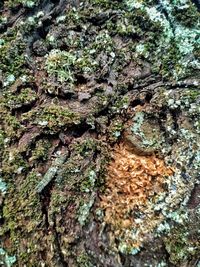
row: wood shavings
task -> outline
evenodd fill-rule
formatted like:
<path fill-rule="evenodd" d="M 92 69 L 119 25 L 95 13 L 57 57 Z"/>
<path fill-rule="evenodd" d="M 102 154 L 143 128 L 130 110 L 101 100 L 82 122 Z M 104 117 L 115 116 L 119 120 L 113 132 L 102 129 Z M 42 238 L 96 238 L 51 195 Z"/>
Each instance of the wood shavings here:
<path fill-rule="evenodd" d="M 166 176 L 174 175 L 172 168 L 165 166 L 164 161 L 156 157 L 155 155 L 145 156 L 135 154 L 129 150 L 126 144 L 122 143 L 115 146 L 112 155 L 112 160 L 107 168 L 106 187 L 105 193 L 101 197 L 101 208 L 103 208 L 105 212 L 105 217 L 104 219 L 106 223 L 111 225 L 114 231 L 122 231 L 137 227 L 137 222 L 138 218 L 134 216 L 134 210 L 140 210 L 144 212 L 148 201 L 159 193 L 163 191 Z M 155 222 L 151 224 L 155 226 Z"/>

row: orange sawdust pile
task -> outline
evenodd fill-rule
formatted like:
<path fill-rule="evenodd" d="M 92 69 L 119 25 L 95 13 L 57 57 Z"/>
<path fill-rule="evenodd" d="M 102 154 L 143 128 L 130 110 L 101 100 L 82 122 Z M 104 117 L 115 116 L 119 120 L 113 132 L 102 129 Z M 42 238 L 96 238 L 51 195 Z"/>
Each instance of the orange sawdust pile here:
<path fill-rule="evenodd" d="M 115 229 L 124 228 L 129 228 L 129 229 L 135 225 L 134 210 L 145 210 L 145 205 L 150 198 L 152 202 L 157 194 L 163 191 L 166 176 L 170 176 L 174 173 L 170 167 L 166 167 L 163 160 L 156 157 L 155 155 L 145 156 L 138 155 L 130 151 L 125 144 L 115 145 L 112 155 L 112 160 L 107 168 L 106 187 L 105 193 L 101 197 L 101 206 L 105 211 L 105 222 L 112 225 Z"/>

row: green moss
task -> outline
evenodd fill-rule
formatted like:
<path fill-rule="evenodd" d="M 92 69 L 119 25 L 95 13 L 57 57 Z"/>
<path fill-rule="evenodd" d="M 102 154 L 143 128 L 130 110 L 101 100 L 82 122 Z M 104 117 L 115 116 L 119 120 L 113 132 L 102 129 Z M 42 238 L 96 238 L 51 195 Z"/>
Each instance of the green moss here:
<path fill-rule="evenodd" d="M 21 5 L 25 7 L 31 8 L 38 4 L 39 2 L 39 0 L 8 0 L 7 2 L 6 0 L 6 5 L 10 8 L 16 8 L 20 6 Z"/>
<path fill-rule="evenodd" d="M 112 6 L 112 3 L 108 0 L 92 0 L 90 1 L 91 5 L 93 5 L 99 7 L 100 6 L 101 8 L 105 7 L 103 8 L 108 8 Z M 115 2 L 117 1 L 113 1 L 111 2 Z"/>
<path fill-rule="evenodd" d="M 53 133 L 54 132 L 56 132 L 61 128 L 72 125 L 77 124 L 80 122 L 80 118 L 78 114 L 62 106 L 52 104 L 49 106 L 41 107 L 40 109 L 32 110 L 23 115 L 21 120 L 23 122 L 27 121 L 34 125 L 37 125 L 43 128 L 45 128 L 49 130 Z"/>
<path fill-rule="evenodd" d="M 88 138 L 79 143 L 75 144 L 74 150 L 75 148 L 76 153 L 80 154 L 81 157 L 83 157 L 87 156 L 91 154 L 91 152 L 95 151 L 97 147 L 97 143 L 96 140 L 95 140 L 91 138 Z"/>
<path fill-rule="evenodd" d="M 100 92 L 97 92 L 96 95 L 97 99 L 98 97 L 98 101 L 97 101 L 95 106 L 93 107 L 93 111 L 92 111 L 94 114 L 97 113 L 107 107 L 109 102 L 111 101 L 111 95 L 108 96 L 102 93 L 100 89 Z"/>
<path fill-rule="evenodd" d="M 1 150 L 4 146 L 4 142 L 6 135 L 4 131 L 2 130 L 0 130 L 0 148 Z"/>
<path fill-rule="evenodd" d="M 35 228 L 38 224 L 42 218 L 41 215 L 41 210 L 39 197 L 34 191 L 36 185 L 41 178 L 36 172 L 32 171 L 25 177 L 21 176 L 18 182 L 18 186 L 16 189 L 12 182 L 9 182 L 9 191 L 6 196 L 5 203 L 3 210 L 3 216 L 5 220 L 5 224 L 2 230 L 4 232 L 10 231 L 10 237 L 13 242 L 18 242 L 19 238 L 22 238 L 20 230 L 22 226 L 24 230 L 23 233 L 29 233 L 35 230 Z"/>
<path fill-rule="evenodd" d="M 13 149 L 9 151 L 5 150 L 3 154 L 2 169 L 3 174 L 9 179 L 12 180 L 12 179 L 16 174 L 20 174 L 23 170 L 23 172 L 27 170 L 27 163 L 23 158 L 23 156 L 19 153 L 17 149 Z"/>
<path fill-rule="evenodd" d="M 16 117 L 12 115 L 10 110 L 5 106 L 5 98 L 1 98 L 0 101 L 0 107 L 1 119 L 0 117 L 1 126 L 2 130 L 6 133 L 5 138 L 12 138 L 14 142 L 14 140 L 20 135 L 20 132 L 22 129 L 21 125 L 19 121 Z"/>
<path fill-rule="evenodd" d="M 91 49 L 95 49 L 97 53 L 98 52 L 102 52 L 103 51 L 108 52 L 112 52 L 114 47 L 114 43 L 113 40 L 109 34 L 109 32 L 104 30 L 105 31 L 101 31 L 97 36 L 96 34 L 95 40 L 91 45 Z"/>
<path fill-rule="evenodd" d="M 97 177 L 95 170 L 94 170 L 90 168 L 89 168 L 85 175 L 85 177 L 81 183 L 80 186 L 80 191 L 88 193 L 88 192 L 92 192 L 94 189 L 95 184 Z"/>
<path fill-rule="evenodd" d="M 25 44 L 20 34 L 17 37 L 17 29 L 15 28 L 11 29 L 8 35 L 3 36 L 3 43 L 0 47 L 0 69 L 2 70 L 4 77 L 4 86 L 8 86 L 10 82 L 8 77 L 12 75 L 15 79 L 25 72 L 27 71 L 23 68 L 24 66 L 25 60 L 24 55 L 23 53 L 25 48 Z"/>
<path fill-rule="evenodd" d="M 78 73 L 88 74 L 92 74 L 97 69 L 98 63 L 93 59 L 92 58 L 89 53 L 86 53 L 89 51 L 86 51 L 83 55 L 83 56 L 77 59 L 75 65 L 75 71 L 76 69 Z"/>
<path fill-rule="evenodd" d="M 32 151 L 32 155 L 30 159 L 30 161 L 40 160 L 42 161 L 46 161 L 48 158 L 48 151 L 51 146 L 50 142 L 47 140 L 39 140 L 36 144 L 35 150 L 34 148 Z"/>
<path fill-rule="evenodd" d="M 109 140 L 112 142 L 116 142 L 117 140 L 120 136 L 123 129 L 123 122 L 119 119 L 115 120 L 112 120 L 110 125 L 109 128 Z"/>
<path fill-rule="evenodd" d="M 83 19 L 83 15 L 80 11 L 79 13 L 79 9 L 73 8 L 71 7 L 67 13 L 66 20 L 66 25 L 70 26 L 74 25 L 72 26 L 76 25 L 77 26 L 82 26 L 81 23 L 83 23 L 84 17 Z"/>
<path fill-rule="evenodd" d="M 177 265 L 177 264 L 181 264 L 187 261 L 192 259 L 195 255 L 198 255 L 199 251 L 199 244 L 197 240 L 193 240 L 189 237 L 189 233 L 187 228 L 183 227 L 181 228 L 176 228 L 171 232 L 169 237 L 165 239 L 165 245 L 166 249 L 170 256 L 170 262 Z"/>
<path fill-rule="evenodd" d="M 117 22 L 117 29 L 115 25 L 113 27 L 113 31 L 115 28 L 116 33 L 117 33 L 122 36 L 126 36 L 130 37 L 135 35 L 133 34 L 136 34 L 136 30 L 135 26 L 131 24 L 129 20 L 125 17 L 123 18 Z"/>
<path fill-rule="evenodd" d="M 21 127 L 21 126 L 19 122 L 16 117 L 8 114 L 9 115 L 5 116 L 5 126 L 6 136 L 14 139 L 13 140 L 13 142 L 16 137 L 17 139 L 17 136 L 18 131 Z"/>
<path fill-rule="evenodd" d="M 180 56 L 178 52 L 177 47 L 175 40 L 174 41 L 173 39 L 172 44 L 174 44 L 166 49 L 166 54 L 163 54 L 161 61 L 160 71 L 163 77 L 164 77 L 170 73 L 172 74 L 174 67 L 175 63 L 176 64 L 176 68 L 178 68 L 177 62 L 180 60 Z"/>
<path fill-rule="evenodd" d="M 186 1 L 186 3 L 181 5 L 179 4 L 174 6 L 172 13 L 172 14 L 176 19 L 176 20 L 184 26 L 189 27 L 195 27 L 197 24 L 199 20 L 199 14 L 197 9 L 195 5 L 190 1 Z"/>
<path fill-rule="evenodd" d="M 78 51 L 78 53 L 61 51 L 57 49 L 51 50 L 46 60 L 46 68 L 47 72 L 50 76 L 51 79 L 55 79 L 59 82 L 62 83 L 66 83 L 69 88 L 73 89 L 76 81 L 76 75 L 79 74 L 85 75 L 86 74 L 90 74 L 92 73 L 96 70 L 98 63 L 91 57 L 90 52 L 87 48 L 85 51 L 82 47 L 82 52 Z"/>
<path fill-rule="evenodd" d="M 182 95 L 181 99 L 183 102 L 183 103 L 187 100 L 190 102 L 188 103 L 193 103 L 197 101 L 197 100 L 200 96 L 200 91 L 197 89 L 193 89 L 191 90 L 185 90 Z"/>
<path fill-rule="evenodd" d="M 19 95 L 14 94 L 10 92 L 5 93 L 4 96 L 5 106 L 9 107 L 11 109 L 15 108 L 19 108 L 23 106 L 30 105 L 37 100 L 37 95 L 35 91 L 34 91 L 30 88 L 25 88 L 23 89 L 22 89 Z"/>
<path fill-rule="evenodd" d="M 83 252 L 79 255 L 78 256 L 76 262 L 77 260 L 77 266 L 80 267 L 93 267 L 93 265 L 90 260 L 90 258 L 86 252 Z"/>
<path fill-rule="evenodd" d="M 129 102 L 130 102 L 128 97 L 126 96 L 122 96 L 124 97 L 118 97 L 114 103 L 111 108 L 111 112 L 115 113 L 119 113 L 118 114 L 122 112 L 122 110 L 126 110 L 128 108 L 129 104 Z"/>

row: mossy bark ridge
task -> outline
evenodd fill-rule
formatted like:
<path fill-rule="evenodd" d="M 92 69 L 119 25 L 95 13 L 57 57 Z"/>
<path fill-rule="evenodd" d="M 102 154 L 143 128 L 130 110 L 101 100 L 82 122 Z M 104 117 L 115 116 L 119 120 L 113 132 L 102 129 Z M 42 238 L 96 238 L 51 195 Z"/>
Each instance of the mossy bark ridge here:
<path fill-rule="evenodd" d="M 199 1 L 183 0 L 145 0 L 124 0 L 120 1 L 94 0 L 79 1 L 75 0 L 5 0 L 0 3 L 0 202 L 0 266 L 43 266 L 95 267 L 150 266 L 154 267 L 175 266 L 199 266 L 199 245 L 200 208 L 199 204 L 200 138 L 200 91 L 199 58 L 200 40 Z"/>

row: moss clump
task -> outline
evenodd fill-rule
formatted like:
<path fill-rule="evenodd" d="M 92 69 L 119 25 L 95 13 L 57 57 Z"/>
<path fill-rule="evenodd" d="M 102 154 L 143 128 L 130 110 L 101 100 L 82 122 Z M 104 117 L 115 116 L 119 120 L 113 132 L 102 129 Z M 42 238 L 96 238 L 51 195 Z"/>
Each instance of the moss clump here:
<path fill-rule="evenodd" d="M 199 253 L 199 244 L 198 240 L 190 235 L 187 227 L 183 227 L 179 228 L 175 228 L 171 231 L 169 236 L 165 239 L 165 245 L 166 249 L 170 256 L 170 262 L 174 264 L 179 266 L 183 264 L 183 263 L 192 259 Z"/>
<path fill-rule="evenodd" d="M 99 9 L 99 7 L 104 8 L 113 8 L 114 10 L 114 7 L 118 7 L 119 3 L 118 1 L 112 1 L 112 2 L 108 0 L 91 0 L 89 1 L 91 6 L 92 4 L 94 7 L 98 7 Z"/>
<path fill-rule="evenodd" d="M 21 119 L 22 122 L 28 122 L 34 125 L 37 125 L 48 130 L 52 133 L 57 132 L 59 129 L 76 124 L 80 123 L 80 116 L 76 113 L 62 106 L 52 104 L 49 106 L 45 106 L 42 108 L 30 111 L 23 115 Z"/>
<path fill-rule="evenodd" d="M 176 18 L 177 22 L 181 23 L 183 26 L 188 27 L 195 27 L 199 20 L 199 14 L 197 8 L 191 1 L 187 1 L 185 4 L 179 5 L 175 5 L 172 12 L 172 15 Z"/>
<path fill-rule="evenodd" d="M 25 177 L 21 175 L 20 180 L 18 176 L 14 179 L 18 180 L 18 188 L 15 188 L 11 180 L 8 185 L 9 187 L 9 191 L 6 196 L 5 203 L 3 210 L 3 217 L 5 221 L 4 227 L 2 228 L 1 233 L 9 231 L 10 233 L 10 237 L 13 243 L 18 242 L 19 239 L 22 238 L 20 230 L 22 226 L 23 230 L 23 235 L 25 235 L 36 229 L 35 227 L 39 224 L 42 219 L 41 212 L 40 202 L 39 197 L 34 191 L 36 185 L 41 177 L 34 171 L 32 171 Z"/>
<path fill-rule="evenodd" d="M 3 74 L 4 80 L 4 81 L 3 85 L 6 86 L 13 82 L 14 80 L 26 71 L 24 68 L 25 60 L 24 55 L 25 43 L 23 40 L 21 34 L 17 35 L 17 29 L 15 28 L 10 31 L 8 35 L 2 36 L 3 43 L 0 46 L 0 68 Z M 11 76 L 13 77 L 11 81 Z"/>
<path fill-rule="evenodd" d="M 39 0 L 7 0 L 9 1 L 5 1 L 5 4 L 10 8 L 14 9 L 20 7 L 22 5 L 24 7 L 32 8 L 32 7 L 36 6 L 39 2 Z"/>
<path fill-rule="evenodd" d="M 32 155 L 30 159 L 31 162 L 38 161 L 38 160 L 45 161 L 48 159 L 48 151 L 51 146 L 50 142 L 47 140 L 39 140 L 36 144 L 35 149 L 32 150 Z"/>
<path fill-rule="evenodd" d="M 19 121 L 16 117 L 17 116 L 12 115 L 11 110 L 6 107 L 5 100 L 6 99 L 2 98 L 0 100 L 0 107 L 1 119 L 0 117 L 1 127 L 2 129 L 6 134 L 5 138 L 12 138 L 13 142 L 16 138 L 18 138 L 22 129 L 22 127 Z"/>
<path fill-rule="evenodd" d="M 185 90 L 182 95 L 181 99 L 183 102 L 184 103 L 186 101 L 190 102 L 188 103 L 193 103 L 197 101 L 198 98 L 200 98 L 200 91 L 197 89 L 191 89 L 193 90 L 189 89 L 191 90 Z"/>
<path fill-rule="evenodd" d="M 91 138 L 88 138 L 83 141 L 79 143 L 75 144 L 74 150 L 75 148 L 76 153 L 80 154 L 81 157 L 89 156 L 91 153 L 91 152 L 96 150 L 97 148 L 97 141 Z"/>
<path fill-rule="evenodd" d="M 88 51 L 84 52 L 82 56 L 76 60 L 75 66 L 75 70 L 76 70 L 78 74 L 87 74 L 85 75 L 92 74 L 96 70 L 98 65 L 96 61 L 86 52 Z"/>
<path fill-rule="evenodd" d="M 13 142 L 18 136 L 18 131 L 19 131 L 21 127 L 20 123 L 16 117 L 9 114 L 7 114 L 4 119 L 5 125 L 4 123 L 4 128 L 6 132 L 6 136 L 13 139 L 12 140 Z"/>
<path fill-rule="evenodd" d="M 118 97 L 114 103 L 113 104 L 111 108 L 110 107 L 111 113 L 115 113 L 119 114 L 123 112 L 122 111 L 127 109 L 129 105 L 130 101 L 128 97 L 126 96 L 122 97 Z"/>
<path fill-rule="evenodd" d="M 30 231 L 31 224 L 33 228 L 38 222 L 34 220 L 34 216 L 39 218 L 40 214 L 39 208 L 40 210 L 39 196 L 35 194 L 34 190 L 36 186 L 41 179 L 41 175 L 40 175 L 36 172 L 33 170 L 21 181 L 19 181 L 19 188 L 17 189 L 13 188 L 10 184 L 11 189 L 10 192 L 14 192 L 15 190 L 15 196 L 13 200 L 13 205 L 11 200 L 11 198 L 10 200 L 11 195 L 8 196 L 7 202 L 8 202 L 4 210 L 4 215 L 6 219 L 10 220 L 10 223 L 12 223 L 11 218 L 13 214 L 13 222 L 16 222 L 16 228 L 18 228 L 21 224 L 25 223 L 23 219 L 31 218 L 33 219 L 29 221 L 29 226 L 27 224 L 27 228 L 28 227 Z M 34 213 L 34 209 L 37 209 L 37 213 Z M 15 212 L 19 215 L 15 218 Z M 12 207 L 14 207 L 13 209 L 12 211 Z"/>
<path fill-rule="evenodd" d="M 37 95 L 35 91 L 34 91 L 30 88 L 25 88 L 21 90 L 20 94 L 17 95 L 10 92 L 5 93 L 4 96 L 5 106 L 9 107 L 10 109 L 14 109 L 33 104 L 37 99 Z"/>
<path fill-rule="evenodd" d="M 94 189 L 95 184 L 97 177 L 95 170 L 91 169 L 89 169 L 80 185 L 80 191 L 88 193 L 88 192 L 92 192 Z"/>
<path fill-rule="evenodd" d="M 82 48 L 81 51 L 76 52 L 78 53 L 73 52 L 69 52 L 58 50 L 60 49 L 55 49 L 51 50 L 51 51 L 47 57 L 45 67 L 49 76 L 49 78 L 55 80 L 60 83 L 64 83 L 69 89 L 73 89 L 75 84 L 77 80 L 76 76 L 79 75 L 87 75 L 92 73 L 96 70 L 97 64 L 97 63 L 91 56 L 88 50 Z"/>
<path fill-rule="evenodd" d="M 0 129 L 0 148 L 1 150 L 4 146 L 4 142 L 6 135 L 4 131 Z"/>
<path fill-rule="evenodd" d="M 27 163 L 24 159 L 23 156 L 19 153 L 17 149 L 15 149 L 9 150 L 5 149 L 3 155 L 2 168 L 2 172 L 5 177 L 11 181 L 16 175 L 26 171 L 28 166 L 27 167 Z"/>
<path fill-rule="evenodd" d="M 82 252 L 79 256 L 78 254 L 77 261 L 77 267 L 92 267 L 94 266 L 91 262 L 89 255 L 85 252 Z"/>
<path fill-rule="evenodd" d="M 123 122 L 119 117 L 118 119 L 114 120 L 112 120 L 110 125 L 109 128 L 108 132 L 109 134 L 109 141 L 112 142 L 116 142 L 121 135 L 122 131 L 124 127 Z"/>

